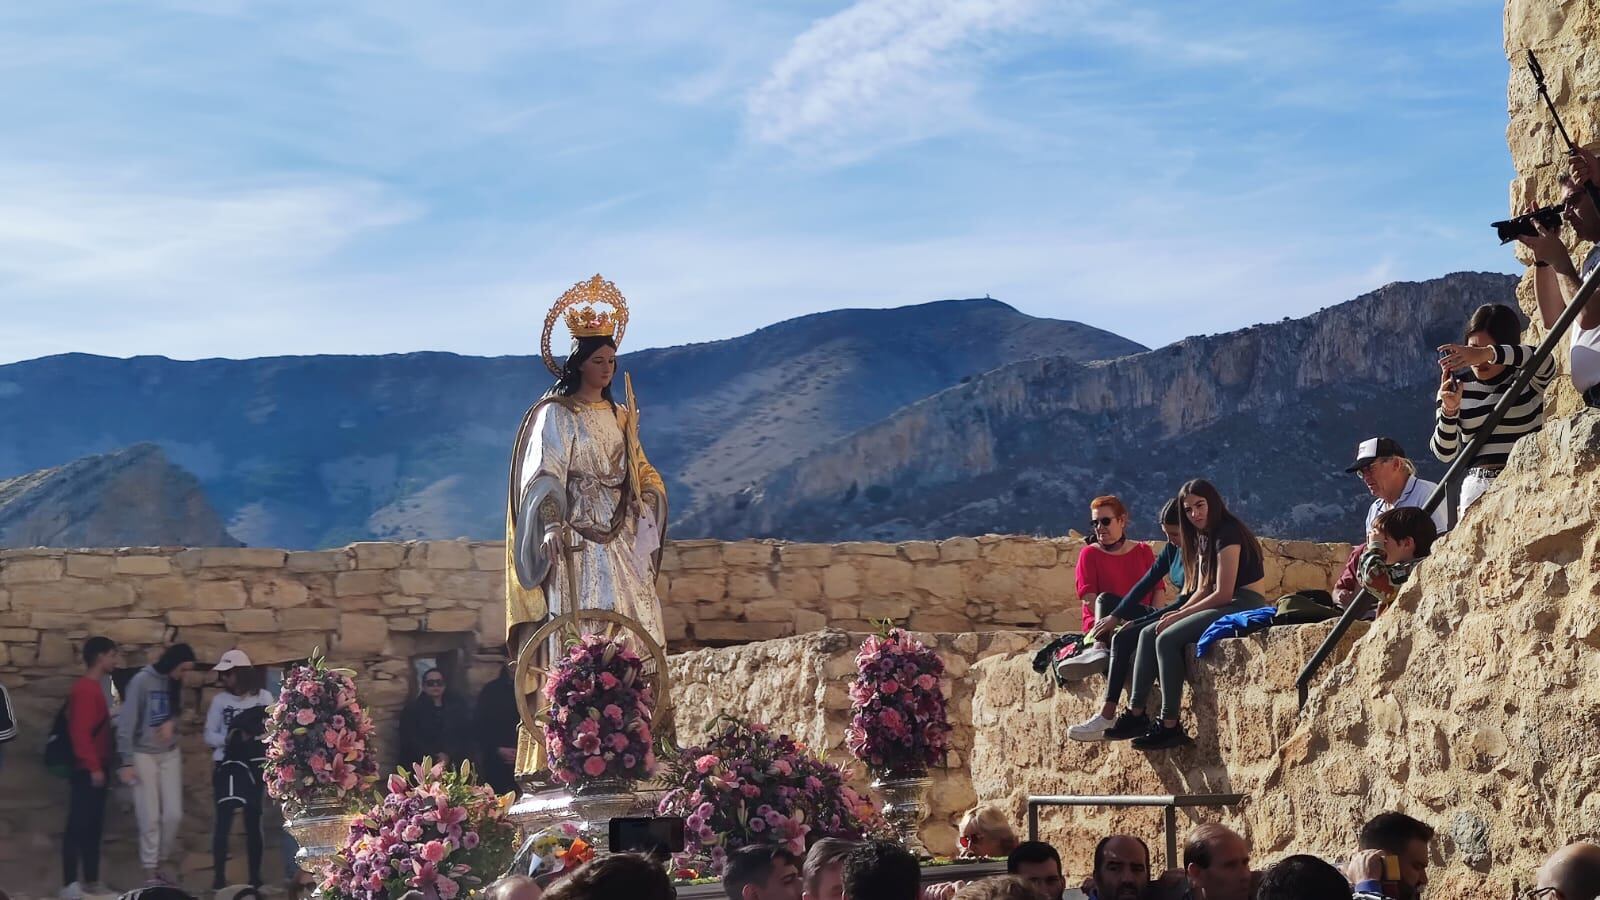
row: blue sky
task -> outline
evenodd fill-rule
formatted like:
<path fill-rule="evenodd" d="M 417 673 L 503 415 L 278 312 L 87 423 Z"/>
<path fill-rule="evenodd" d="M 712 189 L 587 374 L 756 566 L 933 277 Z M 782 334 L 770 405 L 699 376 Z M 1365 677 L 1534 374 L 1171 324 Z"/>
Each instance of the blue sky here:
<path fill-rule="evenodd" d="M 1150 344 L 1308 313 L 1386 283 L 1466 269 L 1521 271 L 1485 226 L 1505 210 L 1509 178 L 1501 4 L 1487 0 L 1124 2 L 1093 0 L 861 0 L 857 2 L 409 2 L 405 0 L 175 0 L 99 3 L 9 4 L 0 17 L 0 114 L 10 127 L 0 150 L 0 363 L 65 351 L 193 357 L 446 350 L 476 354 L 535 353 L 543 312 L 564 287 L 597 271 L 616 281 L 634 306 L 631 348 L 725 338 L 804 312 L 991 294 L 1031 314 L 1081 320 Z"/>

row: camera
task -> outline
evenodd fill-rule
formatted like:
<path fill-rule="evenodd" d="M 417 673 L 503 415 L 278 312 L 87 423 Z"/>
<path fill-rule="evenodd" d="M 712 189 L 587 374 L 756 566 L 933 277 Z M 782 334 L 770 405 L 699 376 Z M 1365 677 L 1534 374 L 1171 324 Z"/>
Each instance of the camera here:
<path fill-rule="evenodd" d="M 627 852 L 677 854 L 685 849 L 685 819 L 681 817 L 661 816 L 657 817 L 623 817 L 611 819 L 609 823 L 608 845 L 611 852 L 616 853 Z"/>
<path fill-rule="evenodd" d="M 1562 224 L 1563 206 L 1553 205 L 1540 208 L 1530 213 L 1507 220 L 1498 221 L 1491 224 L 1496 230 L 1501 244 L 1507 244 L 1521 236 L 1534 237 L 1540 234 L 1536 224 L 1547 230 L 1559 230 Z"/>

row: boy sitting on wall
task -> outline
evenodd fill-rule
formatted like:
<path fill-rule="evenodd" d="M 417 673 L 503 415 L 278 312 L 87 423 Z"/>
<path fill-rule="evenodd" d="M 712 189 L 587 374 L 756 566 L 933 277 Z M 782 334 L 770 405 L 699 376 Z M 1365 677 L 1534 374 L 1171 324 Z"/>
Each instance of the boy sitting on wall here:
<path fill-rule="evenodd" d="M 1417 507 L 1399 507 L 1384 512 L 1375 520 L 1367 549 L 1362 558 L 1359 568 L 1361 584 L 1379 598 L 1379 613 L 1387 609 L 1418 562 L 1428 556 L 1437 537 L 1437 529 L 1432 519 Z"/>

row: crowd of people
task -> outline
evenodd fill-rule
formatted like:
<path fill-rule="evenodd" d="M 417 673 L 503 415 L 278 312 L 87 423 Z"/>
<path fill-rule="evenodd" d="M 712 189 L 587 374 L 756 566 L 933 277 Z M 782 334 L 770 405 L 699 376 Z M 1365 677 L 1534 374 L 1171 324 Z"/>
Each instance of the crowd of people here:
<path fill-rule="evenodd" d="M 68 900 L 119 895 L 102 880 L 100 861 L 109 795 L 115 783 L 125 784 L 132 798 L 144 888 L 178 888 L 178 833 L 185 814 L 183 763 L 178 734 L 185 676 L 199 664 L 194 650 L 183 642 L 167 647 L 156 661 L 138 670 L 118 690 L 112 675 L 122 667 L 121 649 L 109 637 L 92 636 L 82 643 L 83 674 L 74 682 L 46 746 L 45 764 L 66 778 L 66 816 L 62 840 L 62 898 Z M 219 890 L 236 883 L 263 886 L 263 830 L 266 711 L 276 698 L 265 686 L 267 669 L 255 666 L 245 652 L 236 648 L 223 653 L 210 667 L 217 685 L 204 717 L 203 738 L 211 749 L 213 790 L 212 889 Z M 401 713 L 399 725 L 400 762 L 406 766 L 427 757 L 453 765 L 472 758 L 480 779 L 502 794 L 512 792 L 519 717 L 508 668 L 483 687 L 473 708 L 448 692 L 445 671 L 433 667 L 420 676 L 420 691 Z M 245 881 L 229 881 L 228 864 L 236 816 L 244 830 Z M 309 883 L 292 860 L 297 849 L 285 834 L 284 877 L 293 895 Z"/>

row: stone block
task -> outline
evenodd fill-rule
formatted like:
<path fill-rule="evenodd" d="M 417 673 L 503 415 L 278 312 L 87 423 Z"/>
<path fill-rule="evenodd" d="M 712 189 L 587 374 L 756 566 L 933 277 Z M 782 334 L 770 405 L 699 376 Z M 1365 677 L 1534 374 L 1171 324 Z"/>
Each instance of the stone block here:
<path fill-rule="evenodd" d="M 72 553 L 65 557 L 65 572 L 68 576 L 99 579 L 112 577 L 114 571 L 115 560 L 111 555 L 100 554 Z"/>
<path fill-rule="evenodd" d="M 486 646 L 496 646 L 505 644 L 507 640 L 507 623 L 503 605 L 495 604 L 485 604 L 478 610 L 479 620 L 477 628 L 480 645 Z M 663 615 L 667 613 L 664 608 Z"/>
<path fill-rule="evenodd" d="M 285 565 L 287 551 L 263 548 L 203 548 L 198 551 L 198 564 L 200 568 L 236 567 L 241 568 L 279 568 Z"/>
<path fill-rule="evenodd" d="M 813 571 L 786 571 L 780 570 L 777 577 L 777 595 L 787 601 L 797 604 L 809 604 L 822 598 L 823 594 L 821 579 L 818 573 Z"/>
<path fill-rule="evenodd" d="M 722 564 L 722 556 L 720 547 L 714 544 L 707 546 L 686 547 L 680 544 L 677 552 L 678 568 L 684 570 L 721 568 Z"/>
<path fill-rule="evenodd" d="M 340 630 L 336 646 L 341 654 L 351 655 L 382 652 L 388 642 L 389 625 L 384 617 L 372 615 L 342 614 L 340 621 Z"/>
<path fill-rule="evenodd" d="M 347 549 L 354 555 L 355 569 L 393 569 L 403 565 L 405 558 L 406 548 L 405 544 L 382 542 L 360 542 L 351 544 Z"/>
<path fill-rule="evenodd" d="M 980 546 L 975 538 L 965 537 L 956 537 L 939 542 L 939 557 L 942 562 L 955 562 L 975 560 L 979 558 Z"/>
<path fill-rule="evenodd" d="M 728 566 L 770 566 L 774 557 L 774 544 L 757 541 L 740 541 L 725 544 L 722 549 L 722 562 Z"/>
<path fill-rule="evenodd" d="M 278 609 L 303 606 L 310 601 L 309 589 L 304 583 L 283 579 L 275 579 L 251 584 L 249 590 L 251 606 Z"/>
<path fill-rule="evenodd" d="M 776 592 L 769 572 L 731 572 L 727 575 L 728 597 L 734 600 L 761 600 L 776 597 Z"/>
<path fill-rule="evenodd" d="M 183 577 L 163 577 L 159 578 L 140 580 L 137 585 L 137 593 L 141 607 L 155 610 L 174 609 L 187 606 L 191 603 L 192 593 L 190 583 Z"/>
<path fill-rule="evenodd" d="M 694 639 L 708 643 L 739 643 L 774 639 L 789 635 L 793 626 L 791 622 L 738 622 L 716 621 L 716 622 L 694 622 L 693 633 Z"/>
<path fill-rule="evenodd" d="M 1009 538 L 988 548 L 984 558 L 995 565 L 1043 567 L 1056 565 L 1058 555 L 1055 547 L 1048 542 L 1023 538 Z"/>
<path fill-rule="evenodd" d="M 789 622 L 794 620 L 795 607 L 790 603 L 780 600 L 770 600 L 747 603 L 739 607 L 743 619 L 748 622 Z"/>
<path fill-rule="evenodd" d="M 20 585 L 9 590 L 12 608 L 18 610 L 55 611 L 85 613 L 97 613 L 132 606 L 135 596 L 133 587 L 127 583 L 115 581 L 82 581 L 69 579 L 52 584 L 34 584 Z"/>
<path fill-rule="evenodd" d="M 334 593 L 337 598 L 355 595 L 369 595 L 386 593 L 390 590 L 391 578 L 386 571 L 352 571 L 338 573 L 334 578 Z"/>
<path fill-rule="evenodd" d="M 426 544 L 426 564 L 429 569 L 439 569 L 466 570 L 474 568 L 471 546 L 465 542 L 457 541 L 431 541 Z"/>
<path fill-rule="evenodd" d="M 800 543 L 785 543 L 778 546 L 778 553 L 781 566 L 788 568 L 825 566 L 831 563 L 834 554 L 832 545 Z"/>
<path fill-rule="evenodd" d="M 277 616 L 274 611 L 261 609 L 230 609 L 224 613 L 224 620 L 227 630 L 234 633 L 252 633 L 275 632 L 279 630 Z"/>
<path fill-rule="evenodd" d="M 198 609 L 229 610 L 243 610 L 247 604 L 247 592 L 243 582 L 231 580 L 200 582 L 194 585 L 191 597 L 192 604 Z"/>
<path fill-rule="evenodd" d="M 433 576 L 427 571 L 408 569 L 404 569 L 395 573 L 395 582 L 398 586 L 401 593 L 413 596 L 427 596 L 435 593 L 437 589 L 437 584 Z"/>
<path fill-rule="evenodd" d="M 340 613 L 338 609 L 306 607 L 298 607 L 279 610 L 277 616 L 280 631 L 336 631 L 340 624 Z"/>
<path fill-rule="evenodd" d="M 479 621 L 479 617 L 476 611 L 469 609 L 457 609 L 431 612 L 426 616 L 426 630 L 432 632 L 471 632 L 475 630 Z"/>
<path fill-rule="evenodd" d="M 895 558 L 868 558 L 861 566 L 863 588 L 866 593 L 885 593 L 909 591 L 912 587 L 913 565 L 906 560 Z"/>
<path fill-rule="evenodd" d="M 41 611 L 30 614 L 20 614 L 16 616 L 17 621 L 13 624 L 10 620 L 0 621 L 0 625 L 11 627 L 29 627 L 42 630 L 83 628 L 86 623 L 86 617 L 80 613 L 70 612 L 47 612 Z"/>
<path fill-rule="evenodd" d="M 860 617 L 875 621 L 887 619 L 898 621 L 904 620 L 911 615 L 912 605 L 910 601 L 901 599 L 869 598 L 862 600 L 859 605 Z"/>
<path fill-rule="evenodd" d="M 908 624 L 913 630 L 927 632 L 953 632 L 968 631 L 973 627 L 971 621 L 961 614 L 926 611 L 919 608 L 910 613 Z"/>
<path fill-rule="evenodd" d="M 836 563 L 823 570 L 823 586 L 824 596 L 830 600 L 842 600 L 856 597 L 860 591 L 859 579 L 855 570 L 848 565 Z"/>
<path fill-rule="evenodd" d="M 913 562 L 932 561 L 939 559 L 939 544 L 931 541 L 909 541 L 898 544 L 900 555 L 905 559 Z"/>
<path fill-rule="evenodd" d="M 170 557 L 144 555 L 116 557 L 114 563 L 115 572 L 120 575 L 154 576 L 167 575 L 171 574 L 173 569 Z"/>
<path fill-rule="evenodd" d="M 160 646 L 165 642 L 167 627 L 160 619 L 120 619 L 97 624 L 94 630 L 120 644 L 134 644 Z M 172 622 L 176 625 L 181 623 Z"/>
<path fill-rule="evenodd" d="M 39 632 L 31 628 L 5 627 L 0 629 L 0 642 L 7 643 L 34 643 L 38 638 Z"/>
<path fill-rule="evenodd" d="M 288 571 L 304 573 L 324 573 L 335 572 L 348 568 L 351 563 L 350 555 L 345 550 L 332 550 L 328 551 L 293 551 L 288 553 L 285 567 Z"/>
<path fill-rule="evenodd" d="M 669 580 L 668 600 L 675 603 L 714 602 L 721 601 L 727 594 L 726 575 L 720 571 L 704 570 L 672 575 Z"/>
<path fill-rule="evenodd" d="M 671 606 L 663 608 L 663 624 L 666 640 L 670 643 L 686 640 L 688 633 L 687 622 L 681 611 Z"/>
<path fill-rule="evenodd" d="M 59 581 L 63 577 L 64 569 L 63 558 L 13 558 L 0 562 L 0 584 L 11 585 Z"/>
<path fill-rule="evenodd" d="M 898 557 L 898 551 L 895 545 L 881 542 L 872 542 L 859 541 L 855 542 L 843 542 L 834 546 L 836 554 L 847 557 L 854 556 L 865 556 Z"/>
<path fill-rule="evenodd" d="M 173 609 L 165 615 L 166 622 L 172 626 L 181 627 L 204 625 L 222 625 L 225 617 L 221 611 L 213 610 L 199 610 Z"/>
<path fill-rule="evenodd" d="M 958 564 L 944 563 L 936 565 L 920 565 L 915 567 L 912 573 L 912 587 L 916 590 L 924 592 L 943 599 L 958 600 L 964 598 L 963 575 L 962 567 Z"/>
<path fill-rule="evenodd" d="M 486 542 L 481 544 L 475 543 L 471 545 L 475 569 L 480 571 L 503 572 L 505 568 L 506 552 L 503 542 Z"/>
<path fill-rule="evenodd" d="M 798 608 L 793 610 L 793 617 L 794 633 L 799 634 L 804 634 L 825 629 L 828 624 L 827 616 L 820 612 Z"/>

